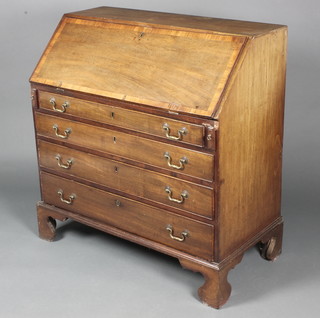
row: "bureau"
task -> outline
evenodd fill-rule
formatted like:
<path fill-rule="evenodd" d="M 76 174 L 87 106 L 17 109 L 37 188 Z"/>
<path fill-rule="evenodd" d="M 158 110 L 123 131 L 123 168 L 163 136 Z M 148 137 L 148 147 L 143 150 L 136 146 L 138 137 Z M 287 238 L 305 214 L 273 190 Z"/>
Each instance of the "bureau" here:
<path fill-rule="evenodd" d="M 30 79 L 40 178 L 41 200 L 37 205 L 39 232 L 41 238 L 51 241 L 55 238 L 56 220 L 71 219 L 172 256 L 178 259 L 183 267 L 203 274 L 206 283 L 198 289 L 201 301 L 215 308 L 221 307 L 229 298 L 231 287 L 227 279 L 228 272 L 240 261 L 245 251 L 256 245 L 262 257 L 272 261 L 281 253 L 283 221 L 280 210 L 281 188 L 281 174 L 287 33 L 286 26 L 105 7 L 101 7 L 64 15 Z"/>

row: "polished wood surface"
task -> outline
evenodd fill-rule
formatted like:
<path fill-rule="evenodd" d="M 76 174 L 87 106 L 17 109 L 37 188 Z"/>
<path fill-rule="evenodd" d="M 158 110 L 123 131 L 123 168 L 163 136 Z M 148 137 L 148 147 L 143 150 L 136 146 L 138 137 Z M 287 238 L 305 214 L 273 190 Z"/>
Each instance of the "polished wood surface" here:
<path fill-rule="evenodd" d="M 225 98 L 219 111 L 219 148 L 217 153 L 219 165 L 219 193 L 217 214 L 220 226 L 219 237 L 219 261 L 223 259 L 262 228 L 266 226 L 280 216 L 281 188 L 281 169 L 282 155 L 284 99 L 286 64 L 286 43 L 287 33 L 286 29 L 281 29 L 276 32 L 253 40 L 249 44 L 241 65 L 237 71 L 237 76 Z"/>
<path fill-rule="evenodd" d="M 132 200 L 103 191 L 66 179 L 41 172 L 41 179 L 43 198 L 45 202 L 54 206 L 88 216 L 93 219 L 100 221 L 121 229 L 176 248 L 180 250 L 185 251 L 193 255 L 197 255 L 207 260 L 211 260 L 213 256 L 213 226 L 202 223 L 148 206 Z M 183 243 L 170 238 L 169 233 L 166 229 L 167 225 L 172 225 L 175 236 L 181 236 L 181 232 L 187 231 L 188 235 Z M 66 201 L 70 195 L 74 194 L 75 198 L 72 204 L 62 202 L 58 193 L 59 189 L 63 191 Z"/>
<path fill-rule="evenodd" d="M 149 27 L 160 26 L 172 29 L 191 29 L 198 32 L 202 30 L 207 32 L 231 34 L 250 36 L 260 36 L 276 29 L 283 27 L 282 25 L 254 22 L 244 21 L 206 17 L 202 17 L 191 15 L 186 15 L 142 10 L 138 10 L 110 7 L 100 7 L 66 14 L 66 16 L 70 17 L 95 20 L 100 20 L 108 22 L 115 22 L 126 24 L 147 26 Z"/>
<path fill-rule="evenodd" d="M 102 128 L 73 121 L 67 120 L 62 118 L 36 113 L 36 122 L 37 132 L 39 136 L 44 136 L 49 137 L 55 140 L 63 141 L 71 145 L 73 144 L 102 151 L 146 163 L 166 169 L 173 170 L 173 168 L 168 167 L 167 161 L 164 155 L 167 151 L 172 157 L 174 161 L 184 157 L 188 158 L 188 162 L 185 166 L 183 173 L 209 180 L 212 179 L 213 171 L 213 156 L 208 154 L 174 146 L 164 143 L 154 141 L 149 139 L 136 137 L 129 134 L 109 129 Z M 57 137 L 53 129 L 53 125 L 57 125 L 59 129 L 59 134 L 63 134 L 66 129 L 70 128 L 71 132 L 68 138 L 64 139 Z"/>
<path fill-rule="evenodd" d="M 263 259 L 274 260 L 282 251 L 283 220 L 280 213 L 281 193 L 281 174 L 287 31 L 285 26 L 102 7 L 64 15 L 31 78 L 32 102 L 35 124 L 42 200 L 37 206 L 40 238 L 53 241 L 56 231 L 56 220 L 64 221 L 68 218 L 178 258 L 183 267 L 201 273 L 206 281 L 199 291 L 199 298 L 211 307 L 220 308 L 230 296 L 231 286 L 227 280 L 228 272 L 239 262 L 246 251 L 256 244 Z M 178 141 L 168 136 L 179 136 Z"/>
<path fill-rule="evenodd" d="M 206 187 L 142 169 L 97 156 L 49 143 L 39 140 L 39 163 L 42 168 L 47 168 L 59 173 L 67 173 L 70 177 L 75 176 L 94 182 L 101 184 L 111 189 L 115 189 L 138 197 L 147 199 L 154 201 L 180 209 L 195 213 L 212 219 L 213 215 L 213 193 L 212 188 Z M 179 194 L 184 191 L 188 191 L 188 198 L 181 204 L 170 201 L 165 190 L 168 185 L 173 191 L 173 197 L 179 198 Z M 61 162 L 64 166 L 68 160 L 72 160 L 72 163 L 68 169 L 59 167 L 56 157 L 57 155 L 61 157 Z"/>
<path fill-rule="evenodd" d="M 62 95 L 62 96 L 76 98 L 85 101 L 118 107 L 122 109 L 132 110 L 141 113 L 145 114 L 149 114 L 163 118 L 171 119 L 176 121 L 194 124 L 199 126 L 208 125 L 214 126 L 217 121 L 211 117 L 207 117 L 197 116 L 193 114 L 190 114 L 172 111 L 167 110 L 162 108 L 150 107 L 147 105 L 143 105 L 138 103 L 134 103 L 115 99 L 101 96 L 93 94 L 88 94 L 80 91 L 76 91 L 68 90 L 57 87 L 32 82 L 31 87 L 36 90 L 36 95 L 41 92 L 45 92 Z M 34 109 L 39 109 L 39 100 L 37 96 L 36 101 L 33 105 Z M 77 117 L 78 120 L 85 121 L 83 118 Z M 168 139 L 168 143 L 176 143 Z M 155 135 L 154 136 L 155 140 L 160 138 Z M 194 147 L 192 144 L 188 144 L 191 148 Z M 69 116 L 66 112 L 64 116 Z"/>
<path fill-rule="evenodd" d="M 243 254 L 240 254 L 222 267 L 218 269 L 215 269 L 208 266 L 200 265 L 192 261 L 187 260 L 183 259 L 179 259 L 182 266 L 187 269 L 191 270 L 195 272 L 200 272 L 204 277 L 205 281 L 204 285 L 199 288 L 198 293 L 200 300 L 204 303 L 212 307 L 219 309 L 223 305 L 224 305 L 230 296 L 231 292 L 231 286 L 227 279 L 229 271 L 235 267 L 239 262 L 240 264 Z"/>
<path fill-rule="evenodd" d="M 68 106 L 65 110 L 65 113 L 79 118 L 84 118 L 137 131 L 165 138 L 167 141 L 166 133 L 163 127 L 166 123 L 168 125 L 173 136 L 178 136 L 178 131 L 185 128 L 187 133 L 182 136 L 181 142 L 200 146 L 204 146 L 204 131 L 205 127 L 202 125 L 197 125 L 186 122 L 180 121 L 158 116 L 151 115 L 141 112 L 132 111 L 127 109 L 99 103 L 95 103 L 76 98 L 66 97 L 65 95 L 55 94 L 43 91 L 39 91 L 39 104 L 40 108 L 50 110 L 57 114 L 62 114 L 58 112 L 64 109 L 60 106 L 67 102 Z M 54 110 L 53 105 L 49 102 L 54 98 L 58 111 Z"/>
<path fill-rule="evenodd" d="M 228 80 L 232 68 L 245 42 L 245 37 L 226 36 L 192 32 L 168 30 L 160 28 L 151 28 L 91 21 L 80 19 L 64 18 L 60 26 L 32 76 L 31 81 L 66 89 L 77 90 L 92 94 L 164 108 L 173 111 L 179 111 L 206 116 L 210 116 L 217 104 Z"/>
<path fill-rule="evenodd" d="M 275 261 L 277 257 L 281 254 L 282 250 L 283 228 L 283 222 L 279 222 L 271 231 L 269 231 L 263 236 L 258 245 L 261 257 L 269 261 Z"/>

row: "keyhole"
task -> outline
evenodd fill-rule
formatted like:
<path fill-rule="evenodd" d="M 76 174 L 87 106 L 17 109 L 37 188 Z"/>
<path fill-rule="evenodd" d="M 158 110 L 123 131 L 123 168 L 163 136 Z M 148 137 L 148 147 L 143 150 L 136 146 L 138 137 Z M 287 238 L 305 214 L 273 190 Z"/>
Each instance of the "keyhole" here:
<path fill-rule="evenodd" d="M 114 167 L 115 174 L 116 173 L 118 173 L 118 167 Z"/>
<path fill-rule="evenodd" d="M 116 143 L 116 137 L 114 135 L 113 140 L 113 142 Z"/>

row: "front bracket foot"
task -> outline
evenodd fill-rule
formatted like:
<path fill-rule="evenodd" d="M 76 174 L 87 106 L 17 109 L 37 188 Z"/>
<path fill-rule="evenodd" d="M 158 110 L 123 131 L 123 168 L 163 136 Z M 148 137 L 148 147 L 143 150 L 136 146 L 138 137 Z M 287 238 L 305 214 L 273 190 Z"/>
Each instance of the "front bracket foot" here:
<path fill-rule="evenodd" d="M 49 241 L 53 241 L 55 237 L 56 233 L 56 219 L 60 220 L 61 221 L 66 221 L 67 219 L 66 217 L 61 215 L 61 214 L 46 209 L 38 203 L 37 209 L 38 223 L 39 237 L 42 239 Z"/>
<path fill-rule="evenodd" d="M 231 293 L 231 286 L 227 279 L 228 274 L 230 270 L 240 263 L 242 258 L 243 254 L 241 254 L 226 264 L 221 266 L 221 268 L 216 268 L 202 264 L 197 263 L 190 260 L 183 259 L 179 259 L 182 266 L 187 269 L 191 270 L 195 272 L 200 272 L 204 276 L 205 280 L 204 285 L 199 288 L 198 293 L 200 299 L 204 303 L 214 308 L 218 309 L 225 304 L 229 297 Z"/>

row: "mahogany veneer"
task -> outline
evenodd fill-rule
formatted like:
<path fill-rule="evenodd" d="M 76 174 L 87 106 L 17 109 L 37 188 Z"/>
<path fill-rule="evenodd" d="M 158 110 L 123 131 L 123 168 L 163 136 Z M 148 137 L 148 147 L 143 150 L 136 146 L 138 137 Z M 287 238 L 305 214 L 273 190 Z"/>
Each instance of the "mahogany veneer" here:
<path fill-rule="evenodd" d="M 64 220 L 68 218 L 178 258 L 183 267 L 203 273 L 206 282 L 199 290 L 200 300 L 215 308 L 220 308 L 227 300 L 232 290 L 227 278 L 229 270 L 239 263 L 245 251 L 257 243 L 262 257 L 272 261 L 281 253 L 283 221 L 280 213 L 283 124 L 286 60 L 287 30 L 286 26 L 104 7 L 64 15 L 30 79 L 40 173 L 41 200 L 37 205 L 40 237 L 50 241 L 54 239 L 57 219 Z"/>

